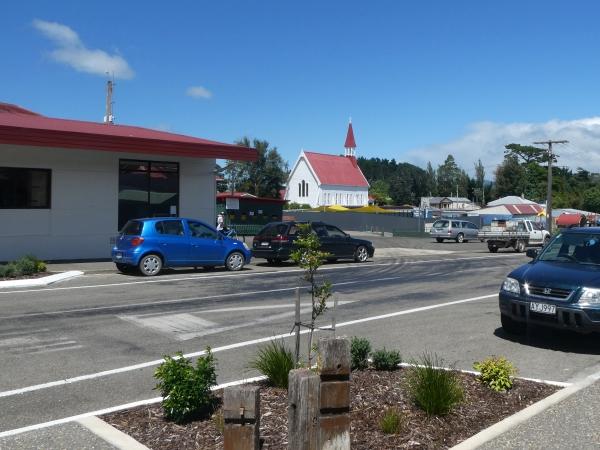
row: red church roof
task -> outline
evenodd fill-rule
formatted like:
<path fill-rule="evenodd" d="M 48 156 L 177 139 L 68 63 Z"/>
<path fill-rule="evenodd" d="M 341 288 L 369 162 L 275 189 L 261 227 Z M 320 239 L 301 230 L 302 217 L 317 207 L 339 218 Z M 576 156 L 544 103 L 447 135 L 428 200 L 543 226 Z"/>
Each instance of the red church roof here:
<path fill-rule="evenodd" d="M 351 121 L 348 127 L 347 136 L 345 141 L 344 148 L 356 148 L 356 146 L 352 125 Z"/>
<path fill-rule="evenodd" d="M 0 103 L 0 144 L 28 145 L 42 147 L 81 149 L 183 156 L 202 158 L 217 158 L 239 160 L 256 160 L 258 152 L 254 149 L 140 127 L 123 125 L 111 125 L 100 123 L 46 117 L 11 104 Z"/>
<path fill-rule="evenodd" d="M 336 185 L 353 186 L 368 187 L 369 185 L 358 165 L 354 157 L 339 156 L 310 152 L 303 152 L 321 184 L 328 185 Z"/>

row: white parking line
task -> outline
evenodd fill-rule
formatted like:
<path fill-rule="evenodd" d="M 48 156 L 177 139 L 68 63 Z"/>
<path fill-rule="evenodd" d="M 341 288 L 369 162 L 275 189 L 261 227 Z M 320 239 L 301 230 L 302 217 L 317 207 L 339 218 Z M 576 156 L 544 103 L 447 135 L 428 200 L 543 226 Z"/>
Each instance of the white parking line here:
<path fill-rule="evenodd" d="M 120 304 L 105 306 L 43 312 L 37 313 L 27 313 L 15 315 L 4 316 L 0 316 L 0 320 L 27 318 L 42 316 L 47 316 L 69 314 L 108 310 L 109 311 L 116 311 L 120 309 L 128 309 L 149 306 L 155 306 L 168 304 L 193 302 L 203 300 L 219 299 L 282 292 L 294 291 L 298 287 L 294 287 L 273 289 L 269 290 L 241 292 L 224 294 L 224 293 L 201 297 L 197 297 L 173 299 L 127 304 Z M 370 279 L 364 279 L 352 281 L 332 283 L 332 287 L 362 284 L 378 283 L 385 281 L 391 281 L 404 278 L 404 274 L 402 275 Z M 465 271 L 472 272 L 480 270 L 490 272 L 490 267 L 481 267 L 462 270 L 452 270 L 452 274 L 460 273 Z M 423 276 L 439 276 L 442 272 L 431 273 Z M 305 290 L 309 287 L 300 287 L 301 290 Z"/>
<path fill-rule="evenodd" d="M 0 392 L 0 398 L 12 396 L 40 390 L 108 376 L 132 371 L 155 366 L 161 364 L 164 360 L 160 359 L 133 365 L 70 378 L 21 388 L 8 391 Z M 346 327 L 348 326 L 366 322 L 391 318 L 435 309 L 450 306 L 492 298 L 497 296 L 497 293 L 436 304 L 404 310 L 396 311 L 396 312 L 362 318 L 336 324 L 338 328 Z M 258 344 L 270 341 L 274 339 L 280 339 L 290 337 L 290 332 L 278 335 L 265 337 L 236 343 L 210 349 L 214 353 L 222 352 L 230 350 Z M 205 350 L 186 354 L 183 357 L 190 358 L 205 355 Z M 306 334 L 310 330 L 302 330 L 300 334 Z"/>
<path fill-rule="evenodd" d="M 93 289 L 111 287 L 147 284 L 164 283 L 176 281 L 185 281 L 196 280 L 206 278 L 215 279 L 222 278 L 239 277 L 258 276 L 301 272 L 303 269 L 295 268 L 286 270 L 243 273 L 238 273 L 216 274 L 212 273 L 186 277 L 177 277 L 179 276 L 167 277 L 163 276 L 158 279 L 154 279 L 139 281 L 100 284 L 90 285 L 36 289 L 5 291 L 0 291 L 0 295 L 39 292 L 70 290 Z M 382 263 L 350 264 L 320 267 L 322 271 L 344 270 L 348 268 L 367 268 L 381 266 L 410 265 L 452 261 L 465 261 L 487 259 L 494 259 L 519 256 L 519 254 L 507 254 L 497 255 L 488 256 L 457 258 L 450 258 L 431 260 L 407 261 L 402 262 Z"/>

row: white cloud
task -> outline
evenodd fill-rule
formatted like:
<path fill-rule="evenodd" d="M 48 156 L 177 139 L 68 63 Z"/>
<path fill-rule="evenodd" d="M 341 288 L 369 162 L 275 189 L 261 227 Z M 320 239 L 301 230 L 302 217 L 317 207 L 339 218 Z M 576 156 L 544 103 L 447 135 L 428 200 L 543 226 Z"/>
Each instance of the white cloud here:
<path fill-rule="evenodd" d="M 205 99 L 209 99 L 212 97 L 212 93 L 207 89 L 201 86 L 191 86 L 193 87 L 189 87 L 186 91 L 186 95 L 191 97 L 194 98 L 201 99 L 199 98 Z"/>
<path fill-rule="evenodd" d="M 464 135 L 453 141 L 410 150 L 402 156 L 423 168 L 430 160 L 434 168 L 443 163 L 448 154 L 452 154 L 460 166 L 472 175 L 474 163 L 480 158 L 485 167 L 487 175 L 491 177 L 497 165 L 502 162 L 504 154 L 504 146 L 511 143 L 534 146 L 533 141 L 560 140 L 569 140 L 567 145 L 554 144 L 553 149 L 559 156 L 558 165 L 568 167 L 574 170 L 580 167 L 593 172 L 600 172 L 600 117 L 592 117 L 568 121 L 554 120 L 542 123 L 509 123 L 481 122 L 470 125 Z"/>
<path fill-rule="evenodd" d="M 78 71 L 104 76 L 108 73 L 116 78 L 127 79 L 133 78 L 134 72 L 124 58 L 117 54 L 111 54 L 99 49 L 88 49 L 81 40 L 77 33 L 69 27 L 63 24 L 35 19 L 32 25 L 47 38 L 55 44 L 56 48 L 49 53 L 50 57 L 56 61 L 68 65 Z"/>

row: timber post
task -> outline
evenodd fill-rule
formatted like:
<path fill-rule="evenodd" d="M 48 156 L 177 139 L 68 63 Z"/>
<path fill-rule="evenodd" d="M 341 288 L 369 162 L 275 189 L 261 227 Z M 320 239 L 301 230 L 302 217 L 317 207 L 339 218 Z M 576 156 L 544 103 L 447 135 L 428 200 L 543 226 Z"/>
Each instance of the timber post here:
<path fill-rule="evenodd" d="M 288 403 L 288 450 L 318 450 L 319 389 L 320 379 L 319 375 L 308 369 L 296 369 L 289 372 Z"/>
<path fill-rule="evenodd" d="M 319 444 L 319 450 L 350 450 L 350 444 L 350 343 L 348 339 L 342 338 L 321 338 L 318 343 L 320 359 L 320 376 L 318 436 Z"/>
<path fill-rule="evenodd" d="M 260 446 L 259 432 L 260 424 L 260 388 L 256 386 L 237 386 L 224 388 L 223 401 L 224 439 L 224 450 L 259 450 Z"/>

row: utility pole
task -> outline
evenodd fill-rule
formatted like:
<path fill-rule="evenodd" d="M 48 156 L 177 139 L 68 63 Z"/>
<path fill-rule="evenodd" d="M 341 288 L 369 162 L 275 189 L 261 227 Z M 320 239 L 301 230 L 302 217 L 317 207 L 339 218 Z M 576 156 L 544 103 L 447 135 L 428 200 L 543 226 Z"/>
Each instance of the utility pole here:
<path fill-rule="evenodd" d="M 533 144 L 539 144 L 548 145 L 548 164 L 547 187 L 546 216 L 547 226 L 548 233 L 552 233 L 552 164 L 554 157 L 552 149 L 552 144 L 565 144 L 569 142 L 566 140 L 550 140 L 546 141 L 538 141 Z"/>
<path fill-rule="evenodd" d="M 112 103 L 113 84 L 114 84 L 112 80 L 107 80 L 106 104 L 106 107 L 104 119 L 104 123 L 109 124 L 109 125 L 114 123 L 114 118 L 112 109 L 113 101 Z"/>

